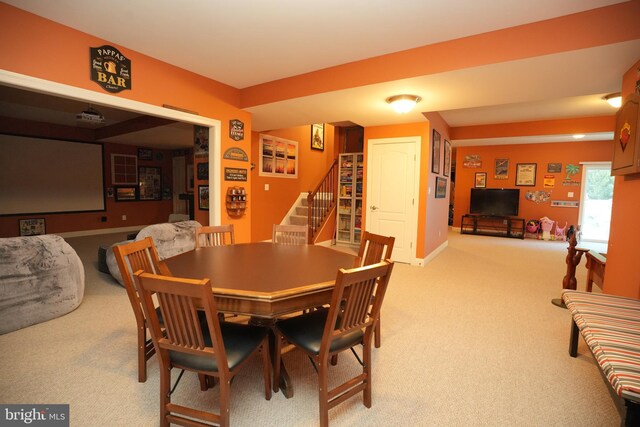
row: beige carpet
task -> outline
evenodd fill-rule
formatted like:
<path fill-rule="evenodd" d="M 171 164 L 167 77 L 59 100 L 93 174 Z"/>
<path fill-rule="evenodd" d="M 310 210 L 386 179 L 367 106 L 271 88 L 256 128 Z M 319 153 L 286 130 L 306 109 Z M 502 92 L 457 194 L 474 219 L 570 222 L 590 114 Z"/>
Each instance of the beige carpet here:
<path fill-rule="evenodd" d="M 578 359 L 568 357 L 570 313 L 551 304 L 551 299 L 559 297 L 565 268 L 566 243 L 461 235 L 451 232 L 448 247 L 425 268 L 396 264 L 382 312 L 382 347 L 373 351 L 373 407 L 367 410 L 356 397 L 329 412 L 332 426 L 616 426 L 620 425 L 620 415 L 604 381 L 584 342 L 580 341 Z M 122 234 L 67 239 L 83 260 L 86 273 L 86 295 L 81 307 L 64 317 L 0 336 L 0 403 L 69 403 L 72 426 L 153 426 L 158 424 L 159 404 L 157 359 L 149 360 L 149 379 L 145 384 L 137 383 L 135 322 L 125 291 L 109 276 L 97 271 L 97 245 L 123 239 Z M 295 389 L 295 396 L 287 401 L 280 392 L 267 402 L 264 398 L 258 361 L 238 376 L 232 387 L 231 423 L 236 426 L 316 426 L 318 417 L 316 376 L 309 362 L 297 351 L 284 355 Z M 216 404 L 216 389 L 201 393 L 194 375 L 185 374 L 173 399 L 205 407 Z M 353 357 L 345 354 L 333 371 L 337 378 L 359 366 Z M 579 290 L 585 287 L 584 261 L 578 270 Z"/>

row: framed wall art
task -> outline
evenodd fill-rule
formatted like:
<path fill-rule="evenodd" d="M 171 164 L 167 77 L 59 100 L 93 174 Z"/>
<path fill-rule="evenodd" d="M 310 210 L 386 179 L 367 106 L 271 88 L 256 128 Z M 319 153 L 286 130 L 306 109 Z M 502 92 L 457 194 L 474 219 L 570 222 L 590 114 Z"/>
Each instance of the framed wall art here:
<path fill-rule="evenodd" d="M 319 150 L 324 152 L 324 124 L 311 124 L 311 149 Z"/>
<path fill-rule="evenodd" d="M 153 150 L 149 148 L 138 148 L 138 160 L 143 160 L 148 161 L 153 160 Z"/>
<path fill-rule="evenodd" d="M 200 210 L 209 210 L 209 186 L 207 185 L 199 185 L 198 188 L 198 206 Z"/>
<path fill-rule="evenodd" d="M 536 180 L 536 175 L 537 163 L 518 163 L 516 170 L 516 175 L 515 186 L 535 186 Z"/>
<path fill-rule="evenodd" d="M 139 200 L 162 200 L 161 174 L 161 170 L 160 167 L 139 167 Z"/>
<path fill-rule="evenodd" d="M 494 179 L 499 180 L 504 180 L 508 179 L 508 177 L 509 159 L 495 159 L 495 164 Z"/>
<path fill-rule="evenodd" d="M 444 155 L 443 170 L 443 174 L 446 178 L 450 176 L 451 164 L 451 143 L 447 140 L 445 138 L 444 143 Z"/>
<path fill-rule="evenodd" d="M 133 201 L 137 200 L 137 187 L 133 186 L 125 186 L 121 187 L 115 187 L 115 201 Z"/>
<path fill-rule="evenodd" d="M 197 179 L 200 180 L 208 180 L 209 178 L 209 164 L 208 162 L 204 162 L 202 163 L 198 163 L 197 166 Z"/>
<path fill-rule="evenodd" d="M 259 160 L 259 176 L 263 176 L 289 178 L 297 178 L 298 174 L 298 142 L 284 139 L 267 135 L 260 135 L 259 149 L 260 153 Z"/>
<path fill-rule="evenodd" d="M 432 146 L 432 173 L 439 174 L 440 172 L 440 162 L 441 140 L 441 135 L 437 130 L 433 129 Z"/>
<path fill-rule="evenodd" d="M 486 188 L 487 178 L 487 173 L 485 172 L 478 172 L 476 173 L 475 174 L 475 183 L 474 187 L 477 188 Z"/>
<path fill-rule="evenodd" d="M 35 218 L 31 219 L 23 219 L 19 220 L 19 228 L 20 236 L 27 236 L 42 235 L 46 234 L 46 224 L 44 218 Z"/>
<path fill-rule="evenodd" d="M 447 179 L 439 177 L 436 177 L 436 181 L 435 198 L 444 198 L 446 197 L 446 193 Z"/>

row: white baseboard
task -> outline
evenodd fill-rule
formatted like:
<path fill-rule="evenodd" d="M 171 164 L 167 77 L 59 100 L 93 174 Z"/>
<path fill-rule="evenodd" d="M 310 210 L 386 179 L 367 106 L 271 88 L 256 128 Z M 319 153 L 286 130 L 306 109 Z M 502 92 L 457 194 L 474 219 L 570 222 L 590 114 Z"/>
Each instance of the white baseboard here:
<path fill-rule="evenodd" d="M 448 240 L 444 242 L 428 255 L 426 258 L 422 259 L 417 259 L 417 265 L 420 266 L 425 266 L 432 260 L 440 254 L 448 245 Z"/>
<path fill-rule="evenodd" d="M 138 225 L 134 226 L 111 228 L 78 231 L 62 233 L 54 233 L 64 238 L 78 237 L 107 234 L 126 232 L 138 231 L 147 226 L 148 225 Z"/>

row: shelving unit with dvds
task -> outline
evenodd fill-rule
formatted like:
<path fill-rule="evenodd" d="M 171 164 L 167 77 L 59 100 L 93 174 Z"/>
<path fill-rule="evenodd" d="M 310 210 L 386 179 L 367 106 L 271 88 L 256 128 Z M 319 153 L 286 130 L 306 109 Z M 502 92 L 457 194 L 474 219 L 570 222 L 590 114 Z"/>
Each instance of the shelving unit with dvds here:
<path fill-rule="evenodd" d="M 361 237 L 362 215 L 362 195 L 363 173 L 363 153 L 349 153 L 347 154 L 341 154 L 339 158 L 339 177 L 338 200 L 337 227 L 337 232 L 336 241 L 340 243 L 354 245 L 359 245 Z"/>

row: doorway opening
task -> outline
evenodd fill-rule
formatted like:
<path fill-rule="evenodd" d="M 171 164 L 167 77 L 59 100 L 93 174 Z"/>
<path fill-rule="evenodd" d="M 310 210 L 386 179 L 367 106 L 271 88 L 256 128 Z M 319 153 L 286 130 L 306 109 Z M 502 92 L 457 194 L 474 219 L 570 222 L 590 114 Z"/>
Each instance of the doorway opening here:
<path fill-rule="evenodd" d="M 590 163 L 583 163 L 581 198 L 578 223 L 580 227 L 581 237 L 581 241 L 600 243 L 607 243 L 609 238 L 613 192 L 614 190 L 614 178 L 611 174 L 611 162 L 592 162 Z"/>

